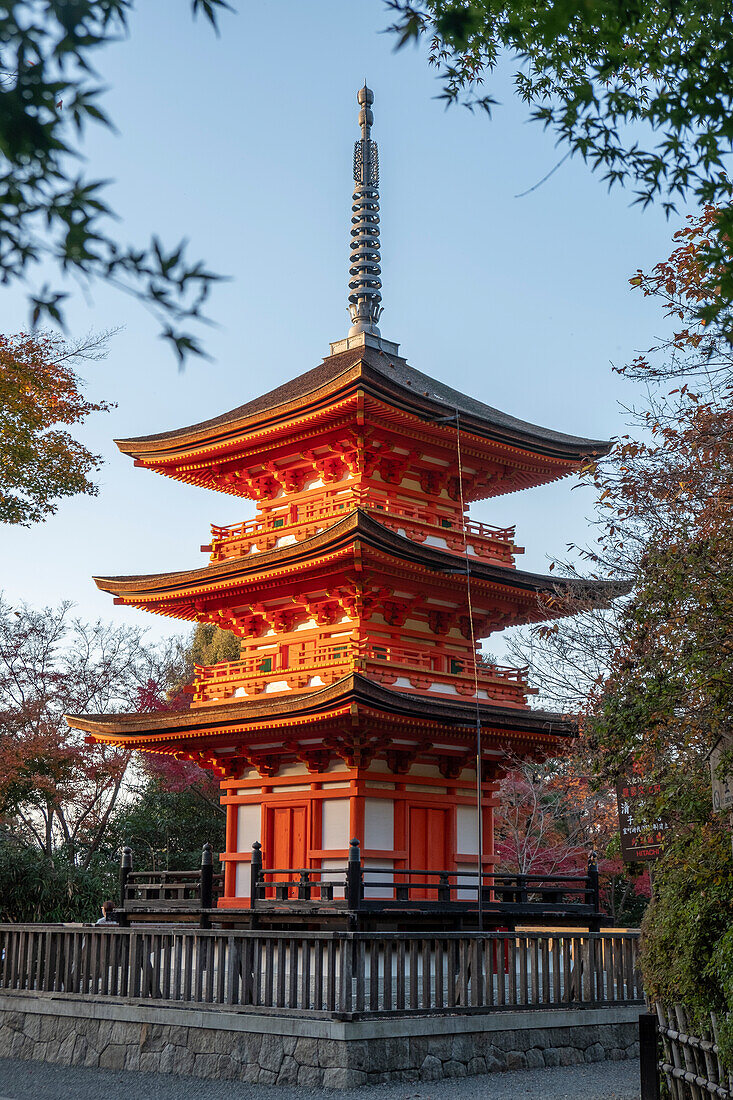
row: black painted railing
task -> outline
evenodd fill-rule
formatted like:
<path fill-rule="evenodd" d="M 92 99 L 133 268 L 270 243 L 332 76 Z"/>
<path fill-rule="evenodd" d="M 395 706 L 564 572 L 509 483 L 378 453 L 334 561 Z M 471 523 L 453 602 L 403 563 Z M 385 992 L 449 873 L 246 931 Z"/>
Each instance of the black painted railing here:
<path fill-rule="evenodd" d="M 194 871 L 133 871 L 131 848 L 123 848 L 120 866 L 119 909 L 118 915 L 124 919 L 128 916 L 168 912 L 195 913 L 214 908 L 223 891 L 223 874 L 214 874 L 212 846 L 208 843 L 203 846 L 200 868 Z"/>
<path fill-rule="evenodd" d="M 470 913 L 479 910 L 478 870 L 452 871 L 364 866 L 361 859 L 359 841 L 351 840 L 348 862 L 342 868 L 265 868 L 260 843 L 253 845 L 251 868 L 250 903 L 254 910 L 339 907 L 358 914 L 408 910 L 425 913 Z M 560 918 L 595 923 L 602 921 L 598 874 L 595 862 L 592 858 L 584 875 L 515 874 L 484 872 L 481 877 L 481 911 L 488 916 L 515 918 L 540 917 L 544 919 Z"/>

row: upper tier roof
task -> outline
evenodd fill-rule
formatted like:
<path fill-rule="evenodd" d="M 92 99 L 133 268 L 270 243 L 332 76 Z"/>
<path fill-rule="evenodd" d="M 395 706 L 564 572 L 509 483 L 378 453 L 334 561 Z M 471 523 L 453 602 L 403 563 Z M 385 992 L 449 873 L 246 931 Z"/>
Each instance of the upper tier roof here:
<path fill-rule="evenodd" d="M 608 442 L 569 435 L 526 422 L 494 408 L 414 369 L 401 357 L 374 345 L 379 343 L 372 338 L 371 342 L 330 355 L 320 365 L 259 397 L 217 417 L 189 426 L 166 432 L 116 441 L 122 452 L 148 462 L 157 462 L 226 441 L 297 415 L 325 408 L 355 384 L 395 407 L 429 422 L 458 411 L 462 429 L 483 438 L 563 461 L 578 462 L 586 457 L 606 454 L 611 447 Z"/>

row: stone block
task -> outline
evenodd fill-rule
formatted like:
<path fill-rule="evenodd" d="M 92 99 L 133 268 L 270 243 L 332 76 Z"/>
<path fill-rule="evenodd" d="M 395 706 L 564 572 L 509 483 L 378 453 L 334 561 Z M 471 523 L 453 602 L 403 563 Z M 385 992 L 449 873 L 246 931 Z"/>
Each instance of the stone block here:
<path fill-rule="evenodd" d="M 116 1044 L 108 1044 L 99 1056 L 99 1067 L 112 1070 L 124 1070 L 126 1047 Z"/>
<path fill-rule="evenodd" d="M 234 1037 L 230 1051 L 231 1055 L 235 1058 L 243 1065 L 258 1064 L 262 1041 L 262 1036 L 259 1034 L 242 1034 Z"/>
<path fill-rule="evenodd" d="M 367 1079 L 367 1074 L 362 1072 L 341 1067 L 332 1067 L 324 1070 L 323 1077 L 323 1088 L 342 1089 L 356 1087 L 366 1083 Z"/>
<path fill-rule="evenodd" d="M 585 1061 L 588 1063 L 599 1062 L 605 1060 L 606 1056 L 606 1051 L 604 1046 L 600 1043 L 596 1043 L 587 1048 L 584 1053 Z"/>
<path fill-rule="evenodd" d="M 531 1069 L 536 1068 L 540 1068 L 545 1066 L 544 1052 L 535 1046 L 526 1051 L 526 1066 Z"/>
<path fill-rule="evenodd" d="M 271 1070 L 260 1068 L 257 1083 L 263 1085 L 270 1085 L 275 1084 L 277 1075 Z"/>
<path fill-rule="evenodd" d="M 474 1035 L 466 1034 L 453 1036 L 451 1051 L 451 1059 L 463 1062 L 467 1065 L 471 1059 L 477 1054 L 475 1039 Z"/>
<path fill-rule="evenodd" d="M 352 1070 L 367 1073 L 386 1071 L 391 1071 L 397 1068 L 405 1068 L 407 1064 L 407 1054 L 408 1046 L 406 1040 L 398 1041 L 396 1047 L 393 1038 L 379 1041 L 359 1040 L 350 1041 L 346 1045 L 346 1067 Z M 405 1056 L 396 1064 L 400 1054 Z"/>
<path fill-rule="evenodd" d="M 166 1025 L 165 1032 L 166 1042 L 178 1047 L 188 1047 L 189 1037 L 189 1028 L 179 1025 Z"/>
<path fill-rule="evenodd" d="M 168 1041 L 168 1029 L 165 1025 L 147 1024 L 142 1025 L 140 1032 L 139 1043 L 141 1053 L 161 1052 Z M 208 1031 L 202 1033 L 206 1035 L 215 1035 L 215 1032 Z"/>
<path fill-rule="evenodd" d="M 59 1043 L 57 1055 L 54 1060 L 60 1064 L 67 1065 L 72 1064 L 72 1056 L 77 1037 L 75 1033 L 71 1032 Z"/>
<path fill-rule="evenodd" d="M 37 1015 L 28 1013 L 24 1015 L 22 1022 L 22 1030 L 25 1035 L 37 1041 L 40 1037 L 41 1031 L 41 1017 Z"/>
<path fill-rule="evenodd" d="M 446 1078 L 454 1078 L 467 1076 L 467 1066 L 462 1062 L 451 1059 L 443 1064 L 443 1076 Z"/>
<path fill-rule="evenodd" d="M 138 1070 L 140 1061 L 140 1053 L 138 1045 L 130 1045 L 126 1047 L 124 1071 Z"/>
<path fill-rule="evenodd" d="M 200 1053 L 195 1055 L 193 1072 L 195 1076 L 210 1079 L 215 1079 L 217 1071 L 219 1057 L 218 1053 L 206 1052 L 208 1053 Z"/>
<path fill-rule="evenodd" d="M 240 1078 L 241 1069 L 239 1063 L 233 1059 L 227 1054 L 220 1053 L 217 1058 L 215 1074 L 215 1079 L 220 1080 L 236 1080 Z"/>
<path fill-rule="evenodd" d="M 450 1059 L 452 1055 L 452 1047 L 453 1037 L 449 1035 L 439 1036 L 430 1035 L 428 1039 L 428 1051 L 430 1055 L 437 1058 L 442 1062 Z"/>
<path fill-rule="evenodd" d="M 511 1050 L 506 1053 L 505 1065 L 507 1070 L 527 1069 L 527 1058 L 525 1052 L 516 1050 Z"/>
<path fill-rule="evenodd" d="M 98 1020 L 97 1027 L 93 1040 L 95 1046 L 100 1052 L 104 1050 L 110 1041 L 112 1026 L 112 1022 L 108 1020 Z"/>
<path fill-rule="evenodd" d="M 573 1047 L 560 1048 L 560 1066 L 567 1066 L 578 1065 L 584 1063 L 584 1052 Z"/>
<path fill-rule="evenodd" d="M 287 1085 L 291 1086 L 297 1084 L 299 1066 L 295 1059 L 290 1055 L 285 1055 L 282 1061 L 276 1080 L 276 1085 Z"/>
<path fill-rule="evenodd" d="M 487 1068 L 486 1057 L 481 1056 L 471 1058 L 468 1064 L 468 1074 L 472 1076 L 483 1074 L 487 1072 Z"/>
<path fill-rule="evenodd" d="M 310 1065 L 300 1065 L 298 1070 L 297 1081 L 297 1086 L 309 1088 L 321 1088 L 323 1084 L 323 1070 Z"/>
<path fill-rule="evenodd" d="M 251 1063 L 244 1066 L 244 1067 L 241 1079 L 248 1083 L 254 1084 L 258 1083 L 261 1071 L 259 1065 L 255 1063 Z"/>
<path fill-rule="evenodd" d="M 394 1071 L 410 1068 L 409 1053 L 409 1042 L 406 1036 L 396 1036 L 380 1041 L 379 1046 L 383 1049 L 385 1062 L 384 1069 Z M 367 1044 L 363 1044 L 364 1049 L 361 1053 L 358 1066 L 351 1058 L 348 1063 L 356 1068 L 369 1068 L 369 1053 Z"/>
<path fill-rule="evenodd" d="M 318 1066 L 318 1039 L 309 1037 L 299 1037 L 296 1042 L 292 1054 L 299 1066 L 307 1066 L 314 1067 Z"/>
<path fill-rule="evenodd" d="M 626 1051 L 619 1048 L 615 1047 L 607 1052 L 606 1056 L 608 1060 L 616 1062 L 617 1061 L 626 1060 Z"/>
<path fill-rule="evenodd" d="M 134 1026 L 122 1021 L 113 1021 L 110 1030 L 108 1038 L 109 1043 L 121 1045 L 126 1045 L 130 1042 L 135 1030 Z"/>
<path fill-rule="evenodd" d="M 258 1059 L 260 1067 L 265 1070 L 274 1074 L 276 1078 L 281 1066 L 284 1056 L 282 1037 L 278 1035 L 263 1035 Z"/>
<path fill-rule="evenodd" d="M 626 1056 L 630 1059 L 634 1059 L 639 1058 L 640 1048 L 639 1041 L 637 1040 L 627 1047 Z"/>
<path fill-rule="evenodd" d="M 560 1065 L 560 1051 L 556 1048 L 550 1047 L 543 1050 L 543 1057 L 545 1066 L 550 1067 L 556 1067 Z"/>
<path fill-rule="evenodd" d="M 174 1067 L 172 1072 L 179 1075 L 189 1075 L 194 1072 L 195 1056 L 191 1050 L 177 1046 L 176 1045 L 174 1057 Z"/>
<path fill-rule="evenodd" d="M 426 1081 L 433 1081 L 442 1079 L 443 1075 L 443 1068 L 440 1059 L 429 1053 L 424 1059 L 420 1068 L 420 1079 Z"/>
<path fill-rule="evenodd" d="M 500 1072 L 506 1069 L 506 1060 L 503 1052 L 499 1053 L 494 1051 L 488 1051 L 484 1056 L 486 1067 L 486 1072 Z"/>
<path fill-rule="evenodd" d="M 319 1066 L 325 1069 L 334 1068 L 345 1068 L 347 1063 L 346 1058 L 347 1055 L 345 1043 L 339 1043 L 333 1040 L 327 1039 L 318 1039 L 318 1062 Z"/>
<path fill-rule="evenodd" d="M 295 1047 L 298 1039 L 294 1036 L 286 1036 L 281 1036 L 281 1040 L 283 1048 L 284 1055 L 291 1056 L 294 1054 Z"/>
<path fill-rule="evenodd" d="M 218 1033 L 212 1029 L 203 1029 L 191 1028 L 189 1031 L 189 1047 L 195 1055 L 204 1054 L 211 1055 L 219 1052 L 218 1039 Z M 141 1049 L 149 1049 L 141 1043 Z"/>
<path fill-rule="evenodd" d="M 51 1040 L 56 1038 L 57 1032 L 57 1019 L 52 1016 L 39 1017 L 40 1033 L 41 1040 Z"/>
<path fill-rule="evenodd" d="M 409 1061 L 411 1066 L 416 1067 L 421 1066 L 429 1051 L 428 1041 L 427 1037 L 421 1036 L 411 1036 L 408 1040 Z"/>

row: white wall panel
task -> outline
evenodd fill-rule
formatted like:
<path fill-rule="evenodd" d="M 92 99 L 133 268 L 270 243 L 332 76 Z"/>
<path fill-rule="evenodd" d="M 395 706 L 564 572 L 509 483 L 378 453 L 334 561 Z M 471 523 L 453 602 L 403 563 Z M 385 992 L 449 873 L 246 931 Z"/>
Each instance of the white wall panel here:
<path fill-rule="evenodd" d="M 466 855 L 478 855 L 477 817 L 477 810 L 475 806 L 457 806 L 456 833 L 457 852 Z"/>
<path fill-rule="evenodd" d="M 250 852 L 254 841 L 261 841 L 261 808 L 259 804 L 245 804 L 237 807 L 237 836 L 235 850 L 239 852 Z"/>
<path fill-rule="evenodd" d="M 349 836 L 350 805 L 348 797 L 338 799 L 324 799 L 322 803 L 322 836 L 320 848 L 325 849 L 344 849 L 349 847 Z"/>
<path fill-rule="evenodd" d="M 366 797 L 365 802 L 364 837 L 363 842 L 365 848 L 388 850 L 394 849 L 394 801 L 390 799 L 379 799 Z"/>

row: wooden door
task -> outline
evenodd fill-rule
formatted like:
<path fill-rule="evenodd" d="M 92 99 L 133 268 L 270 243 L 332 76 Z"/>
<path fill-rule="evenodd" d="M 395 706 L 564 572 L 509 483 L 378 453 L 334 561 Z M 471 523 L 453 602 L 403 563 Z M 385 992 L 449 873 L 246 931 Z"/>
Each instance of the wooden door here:
<path fill-rule="evenodd" d="M 270 855 L 267 862 L 271 868 L 277 868 L 298 870 L 305 867 L 307 858 L 307 805 L 302 805 L 272 807 L 269 811 L 268 847 Z M 277 874 L 273 881 L 285 881 L 289 878 L 297 879 L 297 875 Z M 289 897 L 297 897 L 297 889 L 291 886 Z"/>
<path fill-rule="evenodd" d="M 409 857 L 408 866 L 417 870 L 430 871 L 444 871 L 449 869 L 449 809 L 426 806 L 409 806 Z M 435 882 L 435 889 L 417 888 L 410 891 L 410 898 L 437 900 L 437 878 L 414 875 L 412 881 Z"/>

